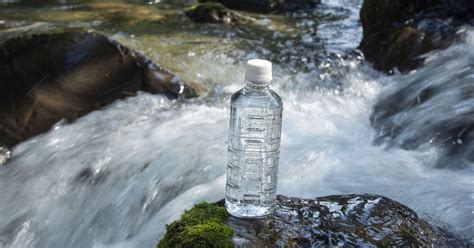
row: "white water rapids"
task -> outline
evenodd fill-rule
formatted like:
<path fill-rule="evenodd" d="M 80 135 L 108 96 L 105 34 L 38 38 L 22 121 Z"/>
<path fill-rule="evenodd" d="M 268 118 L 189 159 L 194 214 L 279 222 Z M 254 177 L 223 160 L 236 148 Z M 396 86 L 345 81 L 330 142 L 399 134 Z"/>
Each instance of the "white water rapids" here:
<path fill-rule="evenodd" d="M 186 209 L 201 201 L 217 201 L 224 197 L 230 94 L 242 86 L 244 60 L 256 55 L 243 50 L 234 52 L 242 57 L 211 52 L 182 54 L 180 67 L 189 69 L 185 72 L 206 80 L 214 90 L 207 96 L 187 101 L 171 101 L 162 96 L 142 93 L 137 96 L 117 101 L 104 109 L 95 111 L 70 124 L 60 123 L 50 131 L 22 143 L 13 149 L 11 160 L 0 169 L 0 247 L 153 247 L 162 236 L 166 224 L 178 217 Z M 377 97 L 388 87 L 396 87 L 397 81 L 404 78 L 387 76 L 373 70 L 368 63 L 354 58 L 341 59 L 337 57 L 329 62 L 322 62 L 309 72 L 295 72 L 284 64 L 276 63 L 273 88 L 281 95 L 284 103 L 284 112 L 278 194 L 311 198 L 333 194 L 365 193 L 380 194 L 403 203 L 431 222 L 472 240 L 474 228 L 474 176 L 472 170 L 433 169 L 438 152 L 436 147 L 428 146 L 410 151 L 395 147 L 373 145 L 376 132 L 370 125 L 369 117 Z M 329 50 L 343 49 L 350 44 L 354 49 L 359 41 L 353 40 L 360 28 L 354 19 L 357 3 L 353 9 L 343 9 L 349 15 L 337 24 L 344 26 L 338 35 L 332 27 L 333 22 L 320 27 L 324 34 L 322 38 Z M 466 40 L 449 49 L 431 54 L 430 59 L 441 60 L 448 66 L 473 68 L 470 59 L 459 60 L 451 54 L 462 49 L 469 58 L 474 58 L 474 31 L 469 31 Z M 405 77 L 414 77 L 418 73 L 444 74 L 442 70 L 426 70 L 413 72 Z M 326 11 L 336 11 L 343 7 L 325 4 Z M 326 88 L 328 82 L 339 86 Z"/>

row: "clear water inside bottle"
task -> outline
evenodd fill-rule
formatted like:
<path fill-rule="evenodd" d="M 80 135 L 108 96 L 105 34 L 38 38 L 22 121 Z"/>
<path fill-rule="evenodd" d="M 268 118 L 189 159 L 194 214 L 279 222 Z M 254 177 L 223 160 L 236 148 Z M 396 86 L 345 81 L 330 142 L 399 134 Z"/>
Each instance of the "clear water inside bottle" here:
<path fill-rule="evenodd" d="M 229 138 L 228 161 L 226 191 L 226 208 L 231 215 L 239 217 L 261 217 L 271 213 L 275 202 L 276 194 L 279 155 L 282 119 L 282 102 L 280 97 L 267 86 L 253 86 L 251 83 L 244 88 L 233 94 L 231 102 L 231 112 Z"/>

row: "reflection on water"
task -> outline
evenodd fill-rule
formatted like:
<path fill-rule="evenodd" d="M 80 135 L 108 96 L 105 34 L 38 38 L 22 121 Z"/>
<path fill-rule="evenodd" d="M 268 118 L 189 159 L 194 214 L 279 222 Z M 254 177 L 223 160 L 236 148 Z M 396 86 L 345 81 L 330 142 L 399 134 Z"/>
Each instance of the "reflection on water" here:
<path fill-rule="evenodd" d="M 183 78 L 203 85 L 206 90 L 201 98 L 184 101 L 170 101 L 161 96 L 143 94 L 116 102 L 103 110 L 96 111 L 68 125 L 59 124 L 49 132 L 14 147 L 12 158 L 0 171 L 0 246 L 25 247 L 86 247 L 93 246 L 152 247 L 163 233 L 164 225 L 178 216 L 185 209 L 202 200 L 215 201 L 223 198 L 226 162 L 229 95 L 242 86 L 244 60 L 261 56 L 275 61 L 274 89 L 282 96 L 285 105 L 281 154 L 279 193 L 295 196 L 314 197 L 330 194 L 373 193 L 385 195 L 406 204 L 431 221 L 459 234 L 469 236 L 473 229 L 472 206 L 474 176 L 470 172 L 431 169 L 438 154 L 437 147 L 428 146 L 413 151 L 372 145 L 377 132 L 370 126 L 369 118 L 373 104 L 387 83 L 394 85 L 403 77 L 391 78 L 372 70 L 354 50 L 360 39 L 361 29 L 357 21 L 361 1 L 340 0 L 323 2 L 317 9 L 284 15 L 269 15 L 249 14 L 254 20 L 252 24 L 244 26 L 229 26 L 213 24 L 193 24 L 182 12 L 188 1 L 122 1 L 112 4 L 101 1 L 46 1 L 39 8 L 35 0 L 0 4 L 0 40 L 23 33 L 34 33 L 67 28 L 95 29 L 137 50 L 174 71 Z M 447 55 L 440 53 L 437 57 L 455 66 L 460 66 Z M 472 43 L 460 44 L 468 50 Z"/>

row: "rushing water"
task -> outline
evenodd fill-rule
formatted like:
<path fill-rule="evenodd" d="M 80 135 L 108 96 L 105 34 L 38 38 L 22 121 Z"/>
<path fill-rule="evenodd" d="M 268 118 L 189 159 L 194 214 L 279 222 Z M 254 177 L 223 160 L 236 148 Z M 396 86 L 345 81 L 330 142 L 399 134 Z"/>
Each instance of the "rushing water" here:
<path fill-rule="evenodd" d="M 243 66 L 246 59 L 256 57 L 272 58 L 275 62 L 274 89 L 283 97 L 284 111 L 278 193 L 292 196 L 315 197 L 331 194 L 372 193 L 388 196 L 414 209 L 429 221 L 472 240 L 473 229 L 474 177 L 472 169 L 454 170 L 432 168 L 439 154 L 439 148 L 428 144 L 411 151 L 387 145 L 373 145 L 377 134 L 370 124 L 369 118 L 375 101 L 403 81 L 426 74 L 443 76 L 444 71 L 429 66 L 405 76 L 390 77 L 376 72 L 354 52 L 360 38 L 361 29 L 357 21 L 361 1 L 324 1 L 316 10 L 277 16 L 252 15 L 255 20 L 254 27 L 235 27 L 212 24 L 198 25 L 191 23 L 178 9 L 183 5 L 166 3 L 142 5 L 153 10 L 153 14 L 163 16 L 164 21 L 138 23 L 129 21 L 111 19 L 110 15 L 89 16 L 81 12 L 84 5 L 73 3 L 61 5 L 53 3 L 36 10 L 28 4 L 9 3 L 0 8 L 2 39 L 24 32 L 38 32 L 64 26 L 93 28 L 104 32 L 177 72 L 183 78 L 200 82 L 206 89 L 201 98 L 184 101 L 170 101 L 162 96 L 143 94 L 118 101 L 103 109 L 90 113 L 71 124 L 59 123 L 50 131 L 22 143 L 13 149 L 11 160 L 0 169 L 0 247 L 152 247 L 163 234 L 165 224 L 178 217 L 183 210 L 200 201 L 216 201 L 224 198 L 224 192 L 230 94 L 243 86 Z M 465 41 L 447 50 L 431 54 L 430 59 L 445 64 L 447 68 L 473 68 L 474 32 L 468 29 Z M 424 116 L 430 114 L 429 110 L 406 114 Z M 63 20 L 69 15 L 75 14 L 75 21 Z M 443 77 L 446 83 L 457 79 Z M 448 96 L 440 102 L 454 100 Z"/>

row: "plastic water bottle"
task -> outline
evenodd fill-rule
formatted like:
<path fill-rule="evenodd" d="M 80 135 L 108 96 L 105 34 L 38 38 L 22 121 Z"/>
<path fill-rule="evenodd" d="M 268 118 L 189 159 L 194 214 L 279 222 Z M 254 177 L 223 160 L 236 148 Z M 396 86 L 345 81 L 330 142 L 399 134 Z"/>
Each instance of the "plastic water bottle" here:
<path fill-rule="evenodd" d="M 276 198 L 277 178 L 283 107 L 281 98 L 269 88 L 272 78 L 272 65 L 270 61 L 254 59 L 247 62 L 245 77 L 246 86 L 232 95 L 231 104 L 228 157 L 226 192 L 226 209 L 232 215 L 238 217 L 262 217 L 272 213 Z"/>

